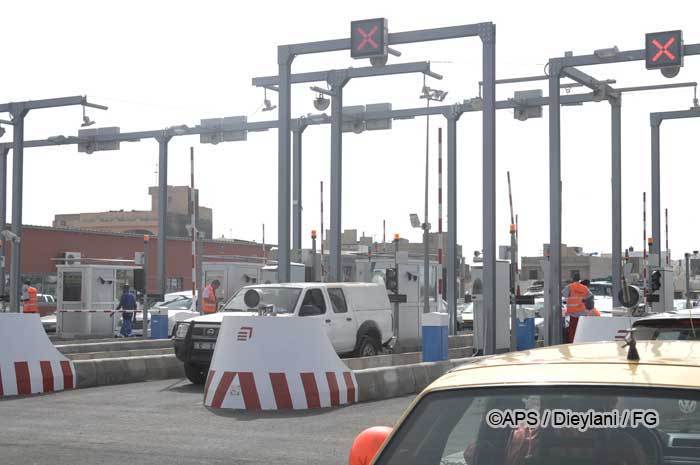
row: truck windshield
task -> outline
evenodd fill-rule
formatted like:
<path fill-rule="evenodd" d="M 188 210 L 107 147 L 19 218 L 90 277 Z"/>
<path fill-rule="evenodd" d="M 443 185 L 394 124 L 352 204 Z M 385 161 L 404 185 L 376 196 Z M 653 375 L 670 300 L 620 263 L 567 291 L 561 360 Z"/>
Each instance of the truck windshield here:
<path fill-rule="evenodd" d="M 277 313 L 293 313 L 301 292 L 301 288 L 277 287 L 256 287 L 256 289 L 261 292 L 262 296 L 260 305 L 272 305 Z M 244 301 L 245 292 L 252 288 L 240 289 L 236 294 L 225 306 L 223 311 L 230 312 L 246 312 L 255 311 L 255 309 L 251 309 L 247 307 Z"/>
<path fill-rule="evenodd" d="M 650 388 L 536 386 L 440 391 L 429 394 L 416 405 L 376 461 L 376 465 L 478 465 L 579 464 L 583 465 L 620 464 L 649 465 L 663 463 L 700 464 L 700 411 L 697 407 L 700 395 L 697 391 Z M 517 420 L 516 412 L 527 412 L 527 420 Z"/>

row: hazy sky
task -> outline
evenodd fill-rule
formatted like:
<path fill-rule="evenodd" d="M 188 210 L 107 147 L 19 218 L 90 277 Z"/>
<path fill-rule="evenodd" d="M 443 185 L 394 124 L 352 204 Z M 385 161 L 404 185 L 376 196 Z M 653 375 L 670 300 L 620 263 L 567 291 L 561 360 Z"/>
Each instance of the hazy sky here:
<path fill-rule="evenodd" d="M 276 74 L 276 45 L 348 37 L 350 20 L 387 16 L 391 32 L 490 21 L 497 25 L 497 77 L 540 75 L 547 60 L 570 50 L 579 55 L 615 45 L 623 50 L 644 48 L 644 33 L 683 28 L 685 43 L 700 43 L 699 2 L 544 2 L 355 1 L 351 2 L 67 1 L 4 2 L 1 9 L 3 43 L 0 102 L 82 94 L 111 108 L 106 112 L 88 111 L 100 126 L 120 126 L 122 131 L 149 130 L 179 124 L 197 125 L 201 118 L 247 115 L 250 121 L 276 119 L 276 112 L 260 112 L 264 92 L 251 86 L 251 77 Z M 78 154 L 75 146 L 25 150 L 24 224 L 50 225 L 55 213 L 150 208 L 147 186 L 157 183 L 157 148 L 156 142 L 123 143 L 121 151 Z M 247 142 L 200 146 L 196 137 L 175 138 L 170 145 L 169 184 L 189 184 L 189 146 L 195 145 L 197 181 L 201 203 L 214 209 L 214 234 L 260 241 L 263 222 L 269 243 L 277 240 L 277 134 L 272 131 L 249 134 Z M 425 119 L 394 122 L 393 130 L 344 135 L 343 226 L 381 238 L 382 218 L 387 220 L 387 231 L 418 241 L 421 233 L 410 228 L 409 213 L 423 211 Z M 562 110 L 563 241 L 593 251 L 610 251 L 610 111 L 608 103 L 591 103 Z M 548 238 L 548 126 L 546 108 L 543 118 L 519 123 L 508 110 L 497 113 L 497 243 L 507 244 L 509 222 L 506 171 L 512 171 L 515 207 L 520 219 L 521 254 L 537 255 Z M 623 246 L 642 246 L 642 192 L 650 189 L 649 111 L 687 109 L 692 103 L 692 89 L 626 94 L 623 100 Z M 665 122 L 662 127 L 662 207 L 670 210 L 670 243 L 675 256 L 700 247 L 695 227 L 699 192 L 693 181 L 700 170 L 697 143 L 699 120 Z M 468 255 L 482 244 L 481 114 L 465 114 L 458 123 L 458 239 Z M 445 75 L 444 81 L 429 80 L 429 85 L 449 91 L 447 104 L 476 96 L 481 75 L 481 43 L 477 38 L 397 47 L 404 53 L 390 63 L 431 60 L 434 70 Z M 325 226 L 329 227 L 329 126 L 308 128 L 304 137 L 303 201 L 305 246 L 311 229 L 319 229 L 319 181 L 325 181 Z M 421 75 L 405 75 L 352 81 L 345 89 L 345 106 L 391 101 L 396 109 L 420 106 Z M 31 112 L 26 119 L 26 139 L 77 134 L 82 109 L 75 107 Z M 585 69 L 599 79 L 616 79 L 620 86 L 672 82 L 638 62 Z M 342 52 L 296 59 L 293 73 L 365 65 Z M 442 117 L 432 117 L 430 222 L 437 225 L 436 127 L 445 125 Z M 314 112 L 309 86 L 296 85 L 293 94 L 293 116 Z M 676 82 L 699 80 L 700 58 L 689 57 Z M 513 90 L 533 88 L 539 83 L 498 87 L 497 99 L 511 98 Z M 12 140 L 10 129 L 2 140 Z"/>

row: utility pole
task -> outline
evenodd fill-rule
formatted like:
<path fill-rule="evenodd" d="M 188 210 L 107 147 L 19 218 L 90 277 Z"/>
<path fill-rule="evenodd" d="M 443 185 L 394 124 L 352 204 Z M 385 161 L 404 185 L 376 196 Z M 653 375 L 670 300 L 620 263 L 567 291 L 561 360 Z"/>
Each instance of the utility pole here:
<path fill-rule="evenodd" d="M 511 328 L 510 335 L 510 350 L 514 352 L 517 348 L 517 307 L 515 298 L 516 292 L 516 283 L 518 270 L 517 245 L 517 227 L 514 215 L 512 196 L 510 170 L 507 174 L 508 189 L 510 212 L 510 289 L 511 307 L 510 324 Z"/>
<path fill-rule="evenodd" d="M 148 274 L 149 270 L 148 261 L 148 252 L 149 238 L 148 234 L 143 236 L 144 246 L 144 258 L 143 262 L 144 276 L 144 299 L 142 315 L 143 321 L 142 328 L 142 338 L 144 339 L 148 338 Z"/>
<path fill-rule="evenodd" d="M 190 147 L 190 197 L 191 219 L 191 234 L 192 242 L 191 246 L 192 258 L 192 299 L 193 303 L 196 302 L 196 292 L 198 288 L 197 283 L 197 252 L 196 247 L 198 231 L 196 220 L 196 211 L 197 209 L 195 195 L 194 172 L 194 151 L 193 147 Z"/>
<path fill-rule="evenodd" d="M 690 254 L 685 252 L 685 278 L 686 294 L 685 292 L 686 300 L 686 309 L 692 308 L 690 296 L 690 268 L 689 264 Z"/>

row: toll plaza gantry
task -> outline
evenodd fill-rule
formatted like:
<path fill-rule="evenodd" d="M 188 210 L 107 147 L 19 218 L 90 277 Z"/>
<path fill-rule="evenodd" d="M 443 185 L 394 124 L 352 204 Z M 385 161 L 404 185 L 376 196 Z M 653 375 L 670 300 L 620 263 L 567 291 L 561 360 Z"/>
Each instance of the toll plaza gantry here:
<path fill-rule="evenodd" d="M 1 122 L 13 126 L 13 174 L 12 219 L 11 234 L 3 234 L 3 238 L 10 237 L 12 245 L 12 259 L 10 278 L 10 307 L 12 312 L 19 312 L 21 289 L 21 243 L 23 188 L 23 165 L 24 131 L 25 118 L 31 110 L 36 110 L 72 106 L 80 106 L 106 110 L 106 106 L 90 103 L 85 96 L 71 96 L 65 97 L 0 104 L 0 113 L 9 113 L 12 119 L 8 121 L 4 120 Z M 6 163 L 3 163 L 2 178 L 3 199 L 0 211 L 2 215 L 2 228 L 4 231 L 6 215 L 6 204 L 4 199 L 6 187 Z M 4 295 L 5 278 L 3 262 L 1 277 L 1 287 Z M 3 149 L 1 153 L 6 160 L 7 149 Z M 6 256 L 6 249 L 2 244 L 2 256 Z"/>
<path fill-rule="evenodd" d="M 561 183 L 561 101 L 559 90 L 561 78 L 568 77 L 592 89 L 601 97 L 611 103 L 612 145 L 612 261 L 613 295 L 617 305 L 621 279 L 621 143 L 621 101 L 615 90 L 608 85 L 577 69 L 586 66 L 645 61 L 647 69 L 658 69 L 666 77 L 675 77 L 683 65 L 683 56 L 700 54 L 700 44 L 683 45 L 682 32 L 678 30 L 645 34 L 645 49 L 621 51 L 616 47 L 596 50 L 593 54 L 576 56 L 568 51 L 563 57 L 551 58 L 548 63 L 549 95 L 553 97 L 549 106 L 549 157 L 550 233 L 547 281 L 545 285 L 545 328 L 544 341 L 546 345 L 562 344 L 563 340 L 563 326 L 561 322 Z M 657 231 L 660 238 L 660 218 Z M 654 250 L 660 250 L 658 242 Z"/>
<path fill-rule="evenodd" d="M 651 137 L 651 183 L 652 205 L 652 241 L 650 254 L 655 255 L 658 260 L 655 266 L 662 267 L 660 243 L 661 245 L 661 211 L 660 188 L 660 130 L 661 124 L 664 120 L 687 119 L 700 117 L 700 107 L 696 101 L 694 106 L 686 110 L 676 111 L 656 112 L 650 113 Z"/>
<path fill-rule="evenodd" d="M 495 268 L 496 264 L 496 239 L 495 234 L 496 216 L 495 187 L 496 183 L 495 118 L 496 103 L 495 94 L 495 68 L 496 26 L 491 22 L 394 33 L 388 33 L 388 21 L 384 17 L 351 22 L 350 38 L 278 46 L 278 119 L 278 271 L 280 282 L 288 282 L 290 275 L 290 213 L 291 107 L 292 61 L 301 55 L 350 50 L 353 58 L 368 58 L 378 67 L 385 65 L 389 53 L 396 54 L 390 46 L 432 41 L 474 37 L 480 37 L 482 44 L 482 77 L 484 85 L 483 104 L 483 231 L 484 271 L 483 275 L 484 305 L 489 322 L 485 337 L 485 353 L 495 353 L 496 323 L 495 303 L 496 295 Z M 336 185 L 331 189 L 330 278 L 339 279 L 341 258 L 341 186 L 336 178 Z M 330 123 L 337 129 L 331 131 L 332 171 L 339 172 L 342 161 L 342 111 L 337 113 L 337 120 Z M 342 109 L 342 95 L 337 92 L 338 101 L 335 106 Z M 342 76 L 335 87 L 342 87 Z"/>

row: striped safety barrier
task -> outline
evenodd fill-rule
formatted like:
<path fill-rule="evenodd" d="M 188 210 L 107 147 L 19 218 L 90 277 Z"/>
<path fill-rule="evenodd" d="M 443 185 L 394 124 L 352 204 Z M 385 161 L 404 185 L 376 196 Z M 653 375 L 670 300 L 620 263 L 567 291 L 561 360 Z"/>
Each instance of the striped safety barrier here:
<path fill-rule="evenodd" d="M 333 348 L 320 318 L 310 317 L 264 317 L 224 316 L 204 391 L 204 406 L 216 409 L 220 408 L 255 411 L 260 410 L 301 410 L 340 406 L 357 402 L 358 390 L 355 376 L 340 359 Z"/>
<path fill-rule="evenodd" d="M 71 389 L 75 388 L 76 375 L 73 363 L 64 356 L 53 346 L 44 330 L 38 315 L 32 314 L 0 313 L 0 397 L 37 394 Z"/>

